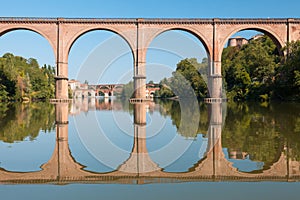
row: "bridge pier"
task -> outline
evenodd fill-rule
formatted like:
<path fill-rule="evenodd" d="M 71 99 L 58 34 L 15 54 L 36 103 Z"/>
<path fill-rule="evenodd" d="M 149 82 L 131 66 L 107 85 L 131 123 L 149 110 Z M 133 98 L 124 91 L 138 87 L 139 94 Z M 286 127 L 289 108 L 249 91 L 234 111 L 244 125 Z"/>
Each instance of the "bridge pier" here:
<path fill-rule="evenodd" d="M 133 80 L 134 78 L 134 99 L 138 99 L 142 101 L 146 99 L 146 54 L 147 50 L 146 43 L 144 36 L 146 31 L 142 28 L 138 26 L 140 26 L 138 22 L 136 23 L 137 29 L 137 35 L 136 33 L 137 40 L 135 58 L 134 75 Z"/>
<path fill-rule="evenodd" d="M 58 100 L 68 100 L 68 51 L 66 51 L 65 46 L 64 42 L 65 44 L 64 27 L 59 20 L 57 23 L 57 45 L 55 50 L 56 50 L 56 75 L 55 79 L 56 81 L 56 91 L 55 98 Z"/>
<path fill-rule="evenodd" d="M 67 100 L 68 98 L 68 78 L 66 77 L 56 76 L 58 77 L 55 77 L 56 82 L 55 99 L 58 100 Z"/>
<path fill-rule="evenodd" d="M 135 73 L 133 78 L 134 82 L 134 93 L 133 95 L 135 99 L 146 99 L 146 72 L 145 74 L 146 69 L 145 62 L 138 62 L 136 66 L 135 67 L 134 73 Z"/>
<path fill-rule="evenodd" d="M 211 100 L 216 100 L 214 101 L 222 102 L 223 95 L 222 84 L 221 64 L 221 61 L 212 61 L 210 64 L 208 72 L 208 82 L 209 98 L 205 100 L 208 102 Z"/>

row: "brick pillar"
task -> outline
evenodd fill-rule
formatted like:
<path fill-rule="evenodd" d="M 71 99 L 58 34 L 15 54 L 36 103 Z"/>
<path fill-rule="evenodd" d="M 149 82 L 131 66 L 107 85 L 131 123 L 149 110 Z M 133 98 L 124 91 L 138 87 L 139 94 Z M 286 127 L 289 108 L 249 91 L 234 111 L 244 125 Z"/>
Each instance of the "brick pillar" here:
<path fill-rule="evenodd" d="M 57 99 L 64 100 L 68 99 L 68 83 L 67 66 L 68 68 L 67 63 L 58 63 L 57 66 L 57 76 L 55 77 L 56 83 L 56 93 L 55 98 Z"/>
<path fill-rule="evenodd" d="M 139 26 L 139 22 L 138 19 L 136 24 L 137 26 L 137 45 L 135 62 L 134 73 L 134 98 L 145 99 L 146 97 L 146 53 L 147 49 L 145 48 L 144 47 L 145 43 L 144 38 L 144 29 L 140 29 Z"/>
<path fill-rule="evenodd" d="M 218 24 L 219 19 L 214 19 L 213 26 L 213 55 L 212 55 L 208 72 L 208 81 L 209 97 L 215 100 L 216 101 L 221 102 L 222 94 L 222 83 L 221 64 L 221 56 L 219 53 L 221 52 L 219 43 Z"/>
<path fill-rule="evenodd" d="M 223 97 L 222 92 L 222 83 L 221 66 L 221 61 L 213 61 L 212 63 L 211 61 L 210 67 L 208 79 L 208 83 L 209 95 L 210 98 L 221 98 Z"/>
<path fill-rule="evenodd" d="M 57 61 L 56 63 L 57 67 L 55 81 L 56 79 L 56 99 L 63 100 L 69 99 L 68 98 L 68 54 L 65 52 L 69 52 L 64 49 L 64 47 L 63 28 L 62 28 L 60 23 L 58 20 L 57 27 L 57 41 L 58 39 L 57 48 Z"/>

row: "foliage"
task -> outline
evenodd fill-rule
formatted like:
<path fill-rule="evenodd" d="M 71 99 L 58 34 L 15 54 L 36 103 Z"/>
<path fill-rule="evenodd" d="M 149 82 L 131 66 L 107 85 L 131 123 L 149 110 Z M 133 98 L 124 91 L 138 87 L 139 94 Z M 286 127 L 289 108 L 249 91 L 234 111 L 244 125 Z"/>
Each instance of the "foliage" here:
<path fill-rule="evenodd" d="M 32 58 L 26 59 L 22 57 L 14 55 L 10 53 L 5 53 L 0 59 L 0 101 L 19 100 L 23 98 L 27 98 L 35 100 L 38 99 L 48 99 L 54 96 L 55 87 L 55 83 L 54 76 L 55 72 L 53 67 L 44 65 L 45 66 L 40 67 L 36 59 Z"/>
<path fill-rule="evenodd" d="M 246 153 L 252 161 L 255 161 L 264 163 L 263 170 L 269 169 L 280 157 L 284 152 L 289 159 L 300 161 L 300 141 L 299 137 L 300 131 L 300 105 L 293 103 L 269 103 L 266 105 L 263 103 L 236 103 L 232 102 L 227 104 L 227 114 L 222 131 L 222 147 L 228 149 L 229 152 L 237 152 Z M 163 107 L 159 110 L 163 116 L 170 116 L 174 125 L 177 127 L 178 133 L 187 138 L 196 138 L 198 133 L 206 134 L 209 127 L 209 107 L 201 103 L 197 109 L 200 109 L 200 118 L 197 132 L 192 131 L 191 126 L 195 126 L 195 120 L 197 119 L 194 114 L 195 106 L 187 101 L 186 104 L 190 106 L 184 106 L 180 101 L 160 100 L 158 103 Z M 185 126 L 182 122 L 182 111 L 184 111 L 186 118 L 187 116 L 190 120 L 185 122 Z"/>
<path fill-rule="evenodd" d="M 133 81 L 131 81 L 129 82 L 123 86 L 123 89 L 121 95 L 122 98 L 128 99 L 132 97 L 133 97 L 134 93 L 134 85 Z"/>
<path fill-rule="evenodd" d="M 251 41 L 247 44 L 240 47 L 228 47 L 224 49 L 222 56 L 222 73 L 225 80 L 225 85 L 227 92 L 227 97 L 236 101 L 254 100 L 267 101 L 271 98 L 273 99 L 290 100 L 300 100 L 300 41 L 291 42 L 286 45 L 282 51 L 287 53 L 281 60 L 276 46 L 269 37 L 264 36 Z"/>
<path fill-rule="evenodd" d="M 228 98 L 231 98 L 237 101 L 242 101 L 251 99 L 256 100 L 265 100 L 269 98 L 265 98 L 272 96 L 276 71 L 280 64 L 279 56 L 276 45 L 272 41 L 268 36 L 264 36 L 257 39 L 251 41 L 247 44 L 240 47 L 228 47 L 224 49 L 222 56 L 222 73 L 225 80 L 225 84 L 228 94 Z"/>
<path fill-rule="evenodd" d="M 0 135 L 0 140 L 4 142 L 11 143 L 18 141 L 22 141 L 27 138 L 32 140 L 37 137 L 41 130 L 45 132 L 49 132 L 55 129 L 55 111 L 54 106 L 48 103 L 42 102 L 37 102 L 35 103 L 26 104 L 16 103 L 9 104 L 5 103 L 0 103 L 0 128 L 1 126 Z"/>
<path fill-rule="evenodd" d="M 179 134 L 187 138 L 194 138 L 198 136 L 196 135 L 200 133 L 202 134 L 206 134 L 208 129 L 207 108 L 205 105 L 194 102 L 188 100 L 180 101 L 166 100 L 164 99 L 157 102 L 164 108 L 160 111 L 163 116 L 170 116 L 174 125 L 175 125 L 177 129 Z M 198 109 L 200 113 L 200 116 L 198 116 L 198 112 L 195 112 L 196 109 Z M 194 126 L 196 125 L 197 127 Z"/>
<path fill-rule="evenodd" d="M 300 141 L 299 137 L 300 129 L 299 123 L 300 119 L 300 105 L 288 103 L 282 104 L 269 104 L 267 107 L 252 103 L 238 103 L 240 104 L 233 103 L 229 103 L 227 107 L 227 115 L 224 127 L 222 131 L 222 146 L 228 149 L 229 152 L 233 151 L 247 153 L 250 159 L 254 161 L 264 162 L 264 169 L 269 169 L 273 163 L 277 161 L 281 155 L 282 152 L 288 153 L 290 158 L 293 160 L 300 160 Z M 289 146 L 289 152 L 285 151 L 285 146 Z"/>
<path fill-rule="evenodd" d="M 180 61 L 177 65 L 176 71 L 172 73 L 172 77 L 163 79 L 160 83 L 160 91 L 157 92 L 156 95 L 162 98 L 167 98 L 177 96 L 180 98 L 186 98 L 193 97 L 202 98 L 206 97 L 207 93 L 207 83 L 206 85 L 207 79 L 206 71 L 207 65 L 207 59 L 203 59 L 202 64 L 198 63 L 196 58 L 187 58 Z"/>
<path fill-rule="evenodd" d="M 294 41 L 292 42 L 287 44 L 284 50 L 288 54 L 284 57 L 284 61 L 283 63 L 277 71 L 275 89 L 275 95 L 281 99 L 291 99 L 293 100 L 300 99 L 300 41 Z"/>

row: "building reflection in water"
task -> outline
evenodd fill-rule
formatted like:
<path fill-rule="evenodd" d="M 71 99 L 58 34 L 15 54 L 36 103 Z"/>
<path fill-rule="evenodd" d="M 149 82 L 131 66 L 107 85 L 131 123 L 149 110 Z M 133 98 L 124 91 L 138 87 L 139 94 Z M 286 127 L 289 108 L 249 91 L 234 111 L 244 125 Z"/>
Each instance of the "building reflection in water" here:
<path fill-rule="evenodd" d="M 75 182 L 90 183 L 119 183 L 130 184 L 134 183 L 138 184 L 149 183 L 174 182 L 205 181 L 229 181 L 233 180 L 246 181 L 266 181 L 270 180 L 283 181 L 300 181 L 300 163 L 289 158 L 289 148 L 285 147 L 278 159 L 270 168 L 259 173 L 249 173 L 238 171 L 226 157 L 223 150 L 221 137 L 224 118 L 223 107 L 222 103 L 213 103 L 208 105 L 208 117 L 209 125 L 207 133 L 208 143 L 204 157 L 196 163 L 187 172 L 167 172 L 152 160 L 147 149 L 147 135 L 146 130 L 147 120 L 146 115 L 149 110 L 157 108 L 156 104 L 152 102 L 148 103 L 139 103 L 132 105 L 133 109 L 133 120 L 134 124 L 133 145 L 130 155 L 128 159 L 111 172 L 101 173 L 92 172 L 84 170 L 84 166 L 79 163 L 72 157 L 69 146 L 68 139 L 69 114 L 74 115 L 91 110 L 114 110 L 123 109 L 122 103 L 108 99 L 104 99 L 93 101 L 87 99 L 80 102 L 74 102 L 70 105 L 67 103 L 59 103 L 55 105 L 56 121 L 56 142 L 53 154 L 50 160 L 41 167 L 42 171 L 24 173 L 14 172 L 10 172 L 2 169 L 0 172 L 0 182 L 4 183 L 71 183 Z M 229 159 L 244 159 L 248 153 L 233 150 L 229 152 Z"/>

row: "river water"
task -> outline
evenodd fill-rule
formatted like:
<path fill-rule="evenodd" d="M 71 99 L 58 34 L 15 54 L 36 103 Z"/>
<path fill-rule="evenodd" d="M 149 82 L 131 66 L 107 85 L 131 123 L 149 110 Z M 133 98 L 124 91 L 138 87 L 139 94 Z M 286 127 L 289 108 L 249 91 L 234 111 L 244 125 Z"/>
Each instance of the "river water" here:
<path fill-rule="evenodd" d="M 295 199 L 300 196 L 300 103 L 237 103 L 207 104 L 191 100 L 169 101 L 160 101 L 131 104 L 127 101 L 98 98 L 78 100 L 71 103 L 50 104 L 41 102 L 25 104 L 16 103 L 0 104 L 0 187 L 1 199 L 149 199 Z"/>

